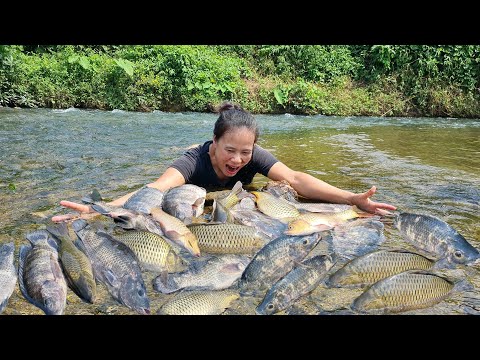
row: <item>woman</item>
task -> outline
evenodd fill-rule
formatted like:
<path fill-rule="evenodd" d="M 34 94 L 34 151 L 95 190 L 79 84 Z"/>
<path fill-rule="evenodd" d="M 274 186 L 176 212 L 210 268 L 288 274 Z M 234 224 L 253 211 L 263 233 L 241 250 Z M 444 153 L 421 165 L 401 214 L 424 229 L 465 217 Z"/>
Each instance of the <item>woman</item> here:
<path fill-rule="evenodd" d="M 254 117 L 239 106 L 226 102 L 219 109 L 220 115 L 215 124 L 213 139 L 189 150 L 172 164 L 156 181 L 146 185 L 162 191 L 188 183 L 207 188 L 218 187 L 231 188 L 239 180 L 244 184 L 249 184 L 256 173 L 260 173 L 275 181 L 286 180 L 302 196 L 310 199 L 334 203 L 355 205 L 362 210 L 372 213 L 385 213 L 385 210 L 396 210 L 395 206 L 389 204 L 375 202 L 370 199 L 376 192 L 375 186 L 363 193 L 357 194 L 337 188 L 304 172 L 295 171 L 276 159 L 273 155 L 256 144 L 259 134 L 258 126 Z M 60 201 L 61 205 L 86 214 L 94 212 L 90 206 L 67 201 Z M 113 206 L 122 206 L 135 191 L 108 203 Z M 61 215 L 52 217 L 52 221 L 62 221 L 75 217 L 71 215 Z"/>

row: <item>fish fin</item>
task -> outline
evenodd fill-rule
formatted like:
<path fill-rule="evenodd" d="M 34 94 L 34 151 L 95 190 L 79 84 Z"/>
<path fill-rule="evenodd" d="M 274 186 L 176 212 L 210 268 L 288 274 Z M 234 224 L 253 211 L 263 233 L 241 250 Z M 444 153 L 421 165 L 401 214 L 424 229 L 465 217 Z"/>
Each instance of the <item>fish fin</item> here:
<path fill-rule="evenodd" d="M 95 202 L 99 202 L 104 200 L 97 189 L 94 189 L 91 194 L 86 196 L 81 199 L 83 203 L 92 204 Z"/>
<path fill-rule="evenodd" d="M 110 286 L 115 287 L 118 282 L 118 280 L 117 278 L 111 269 L 103 269 L 102 272 L 104 276 L 105 279 Z"/>
<path fill-rule="evenodd" d="M 72 225 L 74 230 L 76 233 L 80 231 L 85 228 L 88 224 L 86 220 L 82 219 L 78 219 L 74 221 L 73 221 Z"/>
<path fill-rule="evenodd" d="M 155 278 L 153 282 L 153 287 L 155 290 L 160 292 L 164 294 L 169 294 L 177 291 L 181 289 L 181 288 L 177 286 L 177 284 L 173 281 L 168 282 L 168 272 L 166 276 L 162 271 L 160 275 Z"/>
<path fill-rule="evenodd" d="M 37 230 L 26 234 L 26 239 L 33 245 L 39 244 L 42 243 L 46 243 L 48 240 L 49 234 L 47 231 L 43 230 Z"/>
<path fill-rule="evenodd" d="M 194 217 L 197 217 L 201 215 L 203 213 L 198 213 L 197 215 L 198 210 L 205 202 L 205 197 L 199 197 L 192 205 L 192 210 L 194 215 L 195 213 Z"/>
<path fill-rule="evenodd" d="M 61 223 L 56 223 L 55 226 L 47 225 L 46 229 L 49 233 L 59 240 L 63 239 L 62 238 L 62 237 L 69 238 L 69 234 L 67 224 L 66 222 L 59 222 Z"/>
<path fill-rule="evenodd" d="M 58 256 L 53 255 L 55 254 L 50 253 L 50 258 L 49 256 L 50 264 L 50 268 L 55 279 L 55 280 L 60 279 L 66 280 L 65 279 L 61 266 L 59 262 Z"/>

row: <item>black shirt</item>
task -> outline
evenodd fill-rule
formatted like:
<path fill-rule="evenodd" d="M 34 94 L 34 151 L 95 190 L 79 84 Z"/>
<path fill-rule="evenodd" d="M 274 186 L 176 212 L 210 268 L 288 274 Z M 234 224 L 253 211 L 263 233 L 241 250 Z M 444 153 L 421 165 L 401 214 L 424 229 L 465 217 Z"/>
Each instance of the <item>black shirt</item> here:
<path fill-rule="evenodd" d="M 254 146 L 251 160 L 234 176 L 224 181 L 219 180 L 212 165 L 209 153 L 209 146 L 214 141 L 210 140 L 201 145 L 188 150 L 179 158 L 173 162 L 171 166 L 179 171 L 183 176 L 187 184 L 192 184 L 207 188 L 233 187 L 236 182 L 240 181 L 244 184 L 250 184 L 256 172 L 266 176 L 271 168 L 278 160 L 269 152 L 256 144 Z"/>

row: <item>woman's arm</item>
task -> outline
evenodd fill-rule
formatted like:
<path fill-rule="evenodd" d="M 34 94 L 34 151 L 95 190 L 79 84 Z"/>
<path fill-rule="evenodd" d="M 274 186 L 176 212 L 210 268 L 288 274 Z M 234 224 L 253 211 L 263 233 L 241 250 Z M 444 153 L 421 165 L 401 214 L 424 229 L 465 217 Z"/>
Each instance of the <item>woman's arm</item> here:
<path fill-rule="evenodd" d="M 177 169 L 169 167 L 157 180 L 146 185 L 150 187 L 158 189 L 161 191 L 166 191 L 167 189 L 185 184 L 185 180 L 182 174 Z M 84 214 L 96 213 L 89 205 L 88 205 L 62 200 L 59 204 L 63 206 Z M 120 207 L 134 194 L 139 190 L 127 194 L 108 203 L 108 205 L 116 206 Z M 77 217 L 77 215 L 69 214 L 64 215 L 60 215 L 52 217 L 52 222 L 58 222 L 68 220 Z"/>
<path fill-rule="evenodd" d="M 388 204 L 375 202 L 369 199 L 376 191 L 375 185 L 369 190 L 364 193 L 358 194 L 335 187 L 306 173 L 292 170 L 286 165 L 279 161 L 272 166 L 268 173 L 268 177 L 272 180 L 277 181 L 284 180 L 288 181 L 298 194 L 309 199 L 341 204 L 347 204 L 354 205 L 363 210 L 372 213 L 382 213 L 379 209 L 390 210 L 396 210 L 395 206 Z"/>

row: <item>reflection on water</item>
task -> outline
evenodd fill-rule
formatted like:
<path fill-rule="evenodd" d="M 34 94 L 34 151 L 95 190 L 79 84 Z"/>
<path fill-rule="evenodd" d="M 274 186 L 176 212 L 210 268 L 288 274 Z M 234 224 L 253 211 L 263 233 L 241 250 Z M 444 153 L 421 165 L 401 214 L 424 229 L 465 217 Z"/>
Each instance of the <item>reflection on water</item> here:
<path fill-rule="evenodd" d="M 22 109 L 0 108 L 0 212 L 0 243 L 15 241 L 17 255 L 27 232 L 44 226 L 52 215 L 67 212 L 57 204 L 62 200 L 78 201 L 95 188 L 107 199 L 116 198 L 156 179 L 187 146 L 211 139 L 216 114 L 190 113 L 137 113 L 76 110 Z M 356 192 L 363 192 L 375 184 L 379 190 L 373 199 L 394 204 L 402 211 L 425 213 L 440 217 L 456 229 L 473 245 L 480 248 L 480 120 L 476 119 L 349 118 L 317 116 L 295 116 L 286 114 L 275 116 L 257 115 L 262 132 L 259 143 L 292 168 L 303 171 L 339 187 Z M 356 290 L 328 289 L 320 286 L 312 294 L 296 304 L 290 313 L 297 313 L 340 312 L 359 294 Z M 104 287 L 100 286 L 100 303 L 93 305 L 83 303 L 69 290 L 66 314 L 126 314 L 133 313 L 110 298 Z M 42 314 L 40 310 L 24 300 L 17 287 L 3 314 Z M 170 297 L 151 290 L 152 274 L 146 274 L 146 282 L 152 302 L 152 314 Z M 462 313 L 459 306 L 447 302 L 441 306 L 422 310 L 417 313 Z M 386 247 L 396 245 L 402 240 L 389 223 L 385 225 Z M 247 301 L 226 313 L 255 313 Z M 256 175 L 253 188 L 266 184 L 266 177 Z M 472 282 L 478 282 L 478 277 L 473 276 Z"/>

